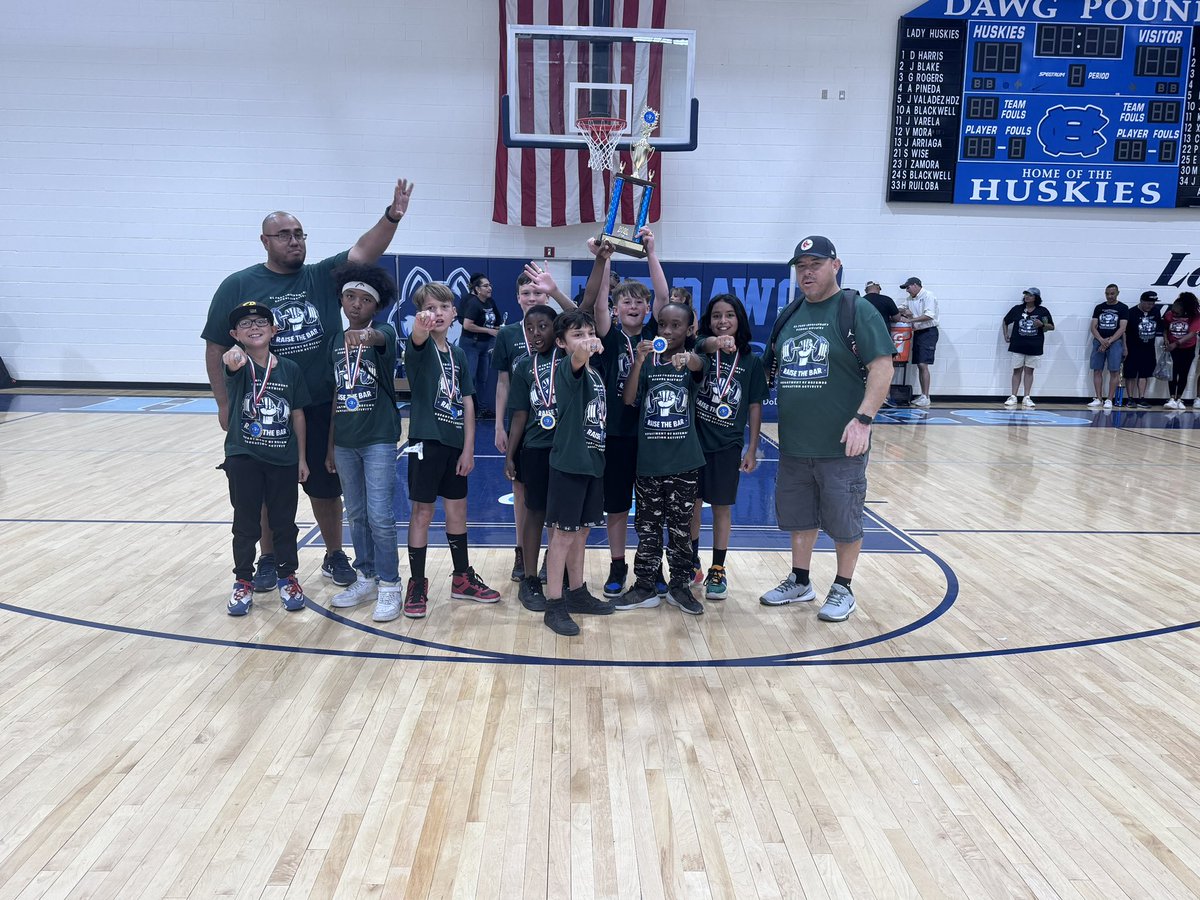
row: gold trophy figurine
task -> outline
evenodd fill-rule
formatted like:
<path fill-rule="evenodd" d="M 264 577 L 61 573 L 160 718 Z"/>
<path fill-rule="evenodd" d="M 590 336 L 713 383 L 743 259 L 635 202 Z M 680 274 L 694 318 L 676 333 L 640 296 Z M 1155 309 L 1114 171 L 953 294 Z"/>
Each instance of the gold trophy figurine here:
<path fill-rule="evenodd" d="M 649 143 L 650 134 L 658 127 L 659 117 L 656 111 L 647 107 L 641 115 L 641 135 L 631 148 L 633 170 L 631 175 L 625 176 L 623 164 L 614 176 L 612 194 L 604 230 L 599 237 L 599 241 L 611 243 L 617 251 L 634 257 L 643 258 L 648 254 L 637 236 L 648 219 L 650 202 L 653 195 L 653 172 L 647 172 L 647 166 L 655 150 Z M 635 185 L 642 187 L 636 222 L 633 227 L 617 224 L 621 198 L 627 183 L 632 191 Z"/>

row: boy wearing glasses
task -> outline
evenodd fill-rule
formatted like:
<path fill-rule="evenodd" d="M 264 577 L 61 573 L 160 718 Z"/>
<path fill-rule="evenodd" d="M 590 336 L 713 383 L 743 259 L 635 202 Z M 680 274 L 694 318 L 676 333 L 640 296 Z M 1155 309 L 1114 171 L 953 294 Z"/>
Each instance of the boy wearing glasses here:
<path fill-rule="evenodd" d="M 412 185 L 401 178 L 382 217 L 348 250 L 314 264 L 306 264 L 306 234 L 297 217 L 279 210 L 264 218 L 260 240 L 267 254 L 266 261 L 227 276 L 215 292 L 201 337 L 206 341 L 206 370 L 217 402 L 220 427 L 227 429 L 232 415 L 223 388 L 222 356 L 232 345 L 227 320 L 232 309 L 247 301 L 256 301 L 271 310 L 278 329 L 270 346 L 274 354 L 298 365 L 312 402 L 305 410 L 309 434 L 307 463 L 311 474 L 304 486 L 327 551 L 320 573 L 342 588 L 354 583 L 357 576 L 342 548 L 342 519 L 341 484 L 336 474 L 327 472 L 324 464 L 334 387 L 328 360 L 332 343 L 341 329 L 340 298 L 331 277 L 333 270 L 349 261 L 373 265 L 388 247 L 409 204 Z M 257 591 L 274 590 L 277 560 L 264 519 L 262 553 L 253 582 Z"/>
<path fill-rule="evenodd" d="M 304 407 L 309 401 L 307 386 L 296 363 L 271 353 L 270 345 L 277 331 L 270 308 L 251 300 L 236 307 L 228 316 L 229 334 L 236 344 L 222 355 L 225 400 L 232 415 L 226 432 L 224 469 L 228 478 L 230 498 L 234 511 L 232 531 L 235 581 L 227 606 L 229 616 L 245 616 L 253 603 L 254 549 L 261 536 L 260 514 L 265 510 L 273 540 L 277 575 L 276 588 L 286 611 L 302 610 L 307 600 L 295 575 L 298 563 L 296 513 L 299 482 L 305 482 L 309 473 L 305 458 L 306 433 Z"/>

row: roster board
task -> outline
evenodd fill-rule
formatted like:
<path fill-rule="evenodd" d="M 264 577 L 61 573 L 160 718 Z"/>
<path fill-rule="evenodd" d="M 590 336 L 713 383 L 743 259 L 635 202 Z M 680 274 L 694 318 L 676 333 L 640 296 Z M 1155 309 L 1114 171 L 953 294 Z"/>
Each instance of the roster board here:
<path fill-rule="evenodd" d="M 1194 51 L 1200 34 L 1200 2 L 1137 3 L 1130 0 L 930 0 L 899 20 L 887 198 L 891 201 L 1116 207 L 1200 207 L 1200 83 Z"/>

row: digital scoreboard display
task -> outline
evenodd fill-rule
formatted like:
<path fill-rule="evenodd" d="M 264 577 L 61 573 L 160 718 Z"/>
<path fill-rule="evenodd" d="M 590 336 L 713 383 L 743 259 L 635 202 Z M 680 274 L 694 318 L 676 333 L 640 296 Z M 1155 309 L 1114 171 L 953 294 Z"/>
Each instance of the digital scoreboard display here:
<path fill-rule="evenodd" d="M 1200 207 L 1200 88 L 1195 51 L 1200 35 L 1200 14 L 1188 16 L 1190 6 L 1065 0 L 997 3 L 992 0 L 932 0 L 900 19 L 887 194 L 888 201 L 1123 207 Z"/>

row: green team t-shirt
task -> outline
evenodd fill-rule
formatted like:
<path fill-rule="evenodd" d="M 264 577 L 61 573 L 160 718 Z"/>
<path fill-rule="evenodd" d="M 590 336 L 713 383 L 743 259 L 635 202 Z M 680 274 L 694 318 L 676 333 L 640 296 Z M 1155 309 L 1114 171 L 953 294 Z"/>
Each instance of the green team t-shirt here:
<path fill-rule="evenodd" d="M 616 436 L 631 437 L 637 435 L 637 411 L 632 407 L 627 407 L 623 401 L 623 390 L 632 366 L 638 343 L 644 340 L 652 340 L 657 333 L 656 322 L 652 319 L 644 325 L 640 334 L 627 336 L 615 322 L 602 340 L 603 351 L 601 359 L 608 399 L 607 420 L 608 424 L 607 433 Z"/>
<path fill-rule="evenodd" d="M 857 359 L 837 332 L 838 311 L 843 300 L 840 293 L 823 302 L 802 304 L 783 328 L 775 345 L 780 450 L 785 456 L 823 458 L 843 456 L 846 450 L 840 440 L 846 425 L 856 413 L 865 394 L 865 385 Z M 859 298 L 855 307 L 854 331 L 857 349 L 864 363 L 895 353 L 895 347 L 882 318 L 872 305 Z"/>
<path fill-rule="evenodd" d="M 233 347 L 228 320 L 230 312 L 237 306 L 248 301 L 257 301 L 272 309 L 278 331 L 270 344 L 273 353 L 297 363 L 306 381 L 313 403 L 328 402 L 333 396 L 332 374 L 327 364 L 328 352 L 341 328 L 340 295 L 332 280 L 332 272 L 348 260 L 348 250 L 314 264 L 304 265 L 297 273 L 278 274 L 259 264 L 229 275 L 217 289 L 210 304 L 207 321 L 201 335 L 203 339 L 226 348 Z"/>
<path fill-rule="evenodd" d="M 513 374 L 516 364 L 529 356 L 525 336 L 523 322 L 504 324 L 498 331 L 495 345 L 492 351 L 491 367 L 498 372 L 504 371 Z"/>
<path fill-rule="evenodd" d="M 396 444 L 401 434 L 400 418 L 396 408 L 394 379 L 397 351 L 396 331 L 388 324 L 378 323 L 370 326 L 385 336 L 384 346 L 370 346 L 347 351 L 341 332 L 331 350 L 333 375 L 335 385 L 333 429 L 335 446 L 348 448 L 360 448 L 376 444 Z"/>
<path fill-rule="evenodd" d="M 553 376 L 563 365 L 570 366 L 569 360 L 560 350 L 549 354 L 537 353 L 532 357 L 526 355 L 514 367 L 510 388 L 508 410 L 512 412 L 524 411 L 529 413 L 522 440 L 522 446 L 532 449 L 552 449 L 558 420 L 558 399 Z"/>
<path fill-rule="evenodd" d="M 555 387 L 559 416 L 550 457 L 550 466 L 563 472 L 598 477 L 603 474 L 607 410 L 605 385 L 602 373 L 587 365 L 574 373 L 568 356 L 555 369 Z"/>
<path fill-rule="evenodd" d="M 249 361 L 234 373 L 225 368 L 225 383 L 230 411 L 229 425 L 224 445 L 226 456 L 246 455 L 269 465 L 299 465 L 299 446 L 290 421 L 291 411 L 309 406 L 310 398 L 306 383 L 298 366 L 290 360 L 277 357 L 269 372 Z"/>
<path fill-rule="evenodd" d="M 678 474 L 704 466 L 704 458 L 697 434 L 695 418 L 695 397 L 708 370 L 708 358 L 703 356 L 704 367 L 696 373 L 685 367 L 678 370 L 666 360 L 656 365 L 652 354 L 644 362 L 639 375 L 638 397 L 640 408 L 638 438 L 637 476 L 652 476 Z"/>
<path fill-rule="evenodd" d="M 411 339 L 407 342 L 404 357 L 405 368 L 409 378 L 411 395 L 409 442 L 431 440 L 459 449 L 464 448 L 464 398 L 475 394 L 471 373 L 467 370 L 465 352 L 455 344 L 448 344 L 449 353 L 439 350 L 434 343 L 433 337 L 429 336 L 423 344 L 417 345 Z"/>
<path fill-rule="evenodd" d="M 765 373 L 760 357 L 752 353 L 736 355 L 727 353 L 713 354 L 709 357 L 711 361 L 705 379 L 696 395 L 695 410 L 698 436 L 703 452 L 710 453 L 734 446 L 742 447 L 751 405 L 764 402 L 769 396 Z"/>

